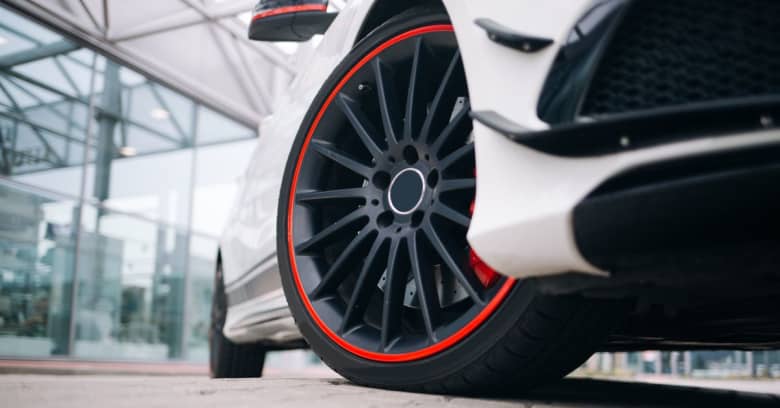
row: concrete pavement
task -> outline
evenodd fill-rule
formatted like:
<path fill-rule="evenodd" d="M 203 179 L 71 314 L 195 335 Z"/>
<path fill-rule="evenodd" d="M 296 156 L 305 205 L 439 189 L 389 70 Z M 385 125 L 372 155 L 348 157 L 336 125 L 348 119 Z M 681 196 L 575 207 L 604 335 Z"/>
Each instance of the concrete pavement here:
<path fill-rule="evenodd" d="M 780 395 L 748 393 L 700 388 L 578 379 L 568 379 L 530 394 L 517 394 L 495 395 L 488 398 L 471 398 L 415 394 L 356 387 L 341 379 L 266 378 L 262 379 L 220 380 L 189 376 L 180 377 L 9 375 L 2 375 L 0 379 L 0 399 L 3 407 L 24 408 L 29 407 L 76 408 L 130 408 L 269 407 L 338 408 L 433 406 L 494 408 L 499 407 L 634 407 L 780 407 Z"/>

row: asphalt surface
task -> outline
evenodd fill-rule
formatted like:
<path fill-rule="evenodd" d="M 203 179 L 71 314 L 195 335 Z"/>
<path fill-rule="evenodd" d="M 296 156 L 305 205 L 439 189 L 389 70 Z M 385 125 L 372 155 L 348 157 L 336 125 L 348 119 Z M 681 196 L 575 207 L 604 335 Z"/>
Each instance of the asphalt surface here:
<path fill-rule="evenodd" d="M 344 408 L 431 406 L 492 408 L 497 407 L 725 407 L 780 407 L 780 390 L 774 393 L 755 393 L 653 384 L 576 379 L 568 379 L 529 394 L 508 394 L 477 398 L 430 395 L 395 392 L 359 387 L 337 378 L 308 379 L 304 378 L 277 378 L 226 380 L 213 380 L 197 376 L 113 376 L 99 375 L 84 376 L 24 375 L 0 375 L 0 406 L 18 408 L 30 407 L 97 408 L 135 408 L 262 407 Z M 766 387 L 775 387 L 776 382 L 768 382 Z"/>

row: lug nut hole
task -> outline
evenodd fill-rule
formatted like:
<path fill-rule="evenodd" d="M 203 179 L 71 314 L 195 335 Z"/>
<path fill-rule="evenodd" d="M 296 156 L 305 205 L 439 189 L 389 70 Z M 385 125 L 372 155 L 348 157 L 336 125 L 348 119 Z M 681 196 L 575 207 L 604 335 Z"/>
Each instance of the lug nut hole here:
<path fill-rule="evenodd" d="M 372 181 L 375 186 L 380 189 L 386 189 L 389 185 L 391 181 L 391 177 L 389 173 L 381 171 L 373 175 Z"/>
<path fill-rule="evenodd" d="M 416 163 L 419 159 L 419 156 L 416 149 L 412 146 L 407 146 L 403 151 L 403 155 L 404 159 L 408 164 L 412 165 Z"/>
<path fill-rule="evenodd" d="M 377 224 L 381 227 L 387 227 L 391 225 L 394 221 L 394 217 L 393 213 L 389 211 L 384 212 L 378 216 L 377 220 Z"/>
<path fill-rule="evenodd" d="M 432 188 L 435 188 L 438 183 L 439 179 L 439 174 L 437 170 L 432 170 L 430 174 L 428 175 L 427 180 L 428 185 Z"/>
<path fill-rule="evenodd" d="M 424 212 L 420 211 L 415 211 L 412 216 L 411 223 L 412 227 L 418 227 L 422 224 L 424 217 Z"/>

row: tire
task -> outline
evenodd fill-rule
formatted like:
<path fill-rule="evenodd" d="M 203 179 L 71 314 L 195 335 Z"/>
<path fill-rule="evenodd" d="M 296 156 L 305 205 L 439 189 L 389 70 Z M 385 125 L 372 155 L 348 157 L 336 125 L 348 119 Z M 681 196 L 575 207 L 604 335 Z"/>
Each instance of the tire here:
<path fill-rule="evenodd" d="M 300 330 L 314 352 L 332 369 L 357 384 L 410 391 L 469 394 L 502 389 L 509 386 L 525 388 L 564 376 L 587 359 L 606 338 L 614 321 L 611 304 L 571 297 L 553 297 L 540 294 L 534 280 L 516 281 L 492 275 L 481 262 L 470 262 L 467 269 L 464 259 L 478 259 L 466 246 L 463 218 L 473 197 L 473 149 L 469 140 L 471 121 L 455 104 L 450 118 L 433 131 L 438 110 L 448 107 L 465 89 L 465 77 L 448 17 L 441 10 L 425 7 L 396 16 L 367 36 L 336 69 L 315 99 L 294 142 L 284 175 L 278 211 L 277 243 L 282 281 L 287 300 Z M 424 101 L 425 121 L 421 121 L 408 103 L 404 122 L 392 122 L 390 90 L 398 89 L 398 85 L 384 82 L 391 67 L 397 78 L 406 66 L 444 84 L 434 92 L 417 91 L 428 85 L 413 74 L 408 77 L 409 101 L 426 94 L 434 99 Z M 420 173 L 422 188 L 411 181 L 401 186 L 420 195 L 411 217 L 404 216 L 404 196 L 394 190 L 408 169 L 397 170 L 401 165 Z M 454 293 L 466 293 L 445 306 L 445 272 L 456 283 Z M 383 123 L 366 133 L 358 130 L 372 111 Z M 459 208 L 457 213 L 448 212 L 449 225 L 442 216 L 440 203 Z M 464 195 L 444 194 L 445 186 L 463 186 Z M 459 141 L 444 153 L 438 149 L 452 140 Z M 364 194 L 350 204 L 347 193 Z M 373 100 L 380 100 L 377 110 L 368 105 Z M 334 189 L 354 182 L 357 187 Z M 424 61 L 434 67 L 426 74 Z M 385 169 L 393 178 L 388 187 Z M 421 122 L 419 135 L 412 127 Z M 465 136 L 453 136 L 459 128 Z M 404 57 L 407 47 L 412 57 Z"/>
<path fill-rule="evenodd" d="M 224 336 L 223 329 L 227 313 L 227 302 L 221 261 L 217 261 L 212 302 L 211 324 L 209 329 L 210 373 L 211 378 L 248 378 L 261 376 L 266 352 L 262 345 L 256 344 L 237 344 L 232 342 Z"/>

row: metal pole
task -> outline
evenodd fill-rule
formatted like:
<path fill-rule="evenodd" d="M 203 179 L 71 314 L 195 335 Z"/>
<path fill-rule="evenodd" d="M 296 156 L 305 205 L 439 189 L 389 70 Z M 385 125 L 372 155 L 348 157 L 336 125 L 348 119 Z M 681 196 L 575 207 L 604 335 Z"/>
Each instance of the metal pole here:
<path fill-rule="evenodd" d="M 190 171 L 189 190 L 189 201 L 187 217 L 186 230 L 187 239 L 186 244 L 186 254 L 184 284 L 183 324 L 182 326 L 183 332 L 181 338 L 181 358 L 184 359 L 188 358 L 189 350 L 187 346 L 190 336 L 189 325 L 192 315 L 189 307 L 192 294 L 190 288 L 192 280 L 191 272 L 192 264 L 192 258 L 190 253 L 192 236 L 193 207 L 197 173 L 198 155 L 197 141 L 198 123 L 198 119 L 200 108 L 197 103 L 193 103 L 191 118 L 190 133 L 190 139 L 192 142 L 192 159 Z"/>
<path fill-rule="evenodd" d="M 76 229 L 74 251 L 73 271 L 71 293 L 69 329 L 68 330 L 67 355 L 72 356 L 75 349 L 76 319 L 78 300 L 78 288 L 79 262 L 81 247 L 81 231 L 85 200 L 87 177 L 87 167 L 89 163 L 90 150 L 93 134 L 93 122 L 92 118 L 95 111 L 95 86 L 96 78 L 97 54 L 93 52 L 93 56 L 90 82 L 88 111 L 87 115 L 88 119 L 85 140 L 85 146 L 83 154 L 82 173 L 77 216 L 74 222 Z"/>

